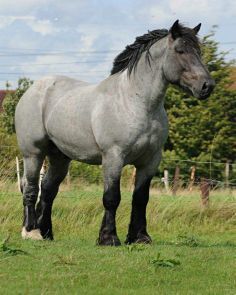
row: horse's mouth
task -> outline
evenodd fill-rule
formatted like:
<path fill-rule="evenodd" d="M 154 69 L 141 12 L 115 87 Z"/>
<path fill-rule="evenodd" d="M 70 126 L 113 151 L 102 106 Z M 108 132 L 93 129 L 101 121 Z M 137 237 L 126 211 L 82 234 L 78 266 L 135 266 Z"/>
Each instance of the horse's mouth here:
<path fill-rule="evenodd" d="M 195 91 L 193 89 L 192 94 L 193 96 L 201 100 L 207 99 L 211 94 L 213 89 L 208 90 L 210 91 L 199 91 L 201 92 Z"/>
<path fill-rule="evenodd" d="M 193 88 L 191 88 L 185 85 L 181 85 L 180 88 L 186 92 L 188 94 L 197 98 L 198 99 L 203 100 L 208 98 L 211 94 L 213 89 L 209 89 L 209 91 L 198 91 Z"/>
<path fill-rule="evenodd" d="M 194 87 L 195 86 L 186 85 L 186 84 L 182 82 L 183 83 L 179 82 L 181 83 L 174 83 L 172 84 L 176 85 L 188 94 L 197 98 L 198 99 L 203 100 L 208 98 L 211 94 L 214 88 L 214 84 L 210 85 L 212 86 L 207 88 L 208 89 L 203 89 L 199 90 Z"/>
<path fill-rule="evenodd" d="M 194 96 L 195 96 L 195 95 L 192 89 L 187 86 L 183 84 L 176 84 L 178 83 L 174 84 L 177 86 L 182 90 L 189 95 Z"/>

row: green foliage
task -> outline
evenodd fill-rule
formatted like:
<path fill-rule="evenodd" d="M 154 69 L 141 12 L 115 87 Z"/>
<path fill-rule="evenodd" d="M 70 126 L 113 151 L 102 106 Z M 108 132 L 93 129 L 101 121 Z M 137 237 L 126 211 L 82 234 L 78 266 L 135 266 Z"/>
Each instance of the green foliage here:
<path fill-rule="evenodd" d="M 102 171 L 101 166 L 94 166 L 86 164 L 80 162 L 72 161 L 70 168 L 70 174 L 72 178 L 73 179 L 78 178 L 82 181 L 84 181 L 88 183 L 94 183 L 98 184 L 102 182 Z"/>
<path fill-rule="evenodd" d="M 3 252 L 4 254 L 14 256 L 20 254 L 27 254 L 26 252 L 20 249 L 10 248 L 8 245 L 9 239 L 9 235 L 7 238 L 3 240 L 3 241 L 0 245 L 0 252 Z"/>
<path fill-rule="evenodd" d="M 16 172 L 15 165 L 15 157 L 19 155 L 18 147 L 16 142 L 16 138 L 15 134 L 11 135 L 7 134 L 5 129 L 0 126 L 0 179 L 4 181 L 7 180 L 11 180 L 15 179 L 16 175 L 15 170 Z"/>
<path fill-rule="evenodd" d="M 15 128 L 14 119 L 15 109 L 18 102 L 21 97 L 32 84 L 34 82 L 27 78 L 20 78 L 18 82 L 18 86 L 16 90 L 17 91 L 9 91 L 6 96 L 3 103 L 3 108 L 4 110 L 2 114 L 2 123 L 3 127 L 9 135 L 15 133 Z"/>
<path fill-rule="evenodd" d="M 0 177 L 2 181 L 10 180 L 14 180 L 16 176 L 15 167 L 15 157 L 19 156 L 19 152 L 15 134 L 14 115 L 16 106 L 20 98 L 29 87 L 32 83 L 32 81 L 26 78 L 21 78 L 23 79 L 19 79 L 18 84 L 16 91 L 8 91 L 3 103 L 3 111 L 0 115 L 0 169 Z"/>
<path fill-rule="evenodd" d="M 169 137 L 165 149 L 165 155 L 170 156 L 173 154 L 175 159 L 179 160 L 184 159 L 209 162 L 216 161 L 224 162 L 228 160 L 232 163 L 236 158 L 235 132 L 236 104 L 236 91 L 230 89 L 230 74 L 232 70 L 232 63 L 224 61 L 226 53 L 218 52 L 218 43 L 212 40 L 214 33 L 203 38 L 202 45 L 202 49 L 203 59 L 216 83 L 215 89 L 211 96 L 206 100 L 200 100 L 184 93 L 175 87 L 169 87 L 166 97 L 166 105 L 169 121 Z M 210 173 L 209 163 L 207 165 L 199 167 L 201 176 L 213 177 L 214 179 L 223 178 L 224 167 L 217 167 L 211 166 L 212 170 Z M 231 174 L 231 178 L 235 178 L 235 175 Z M 185 176 L 188 171 L 184 171 Z"/>
<path fill-rule="evenodd" d="M 165 267 L 172 268 L 176 266 L 179 266 L 180 265 L 180 261 L 175 259 L 162 259 L 160 258 L 161 254 L 159 253 L 158 252 L 156 259 L 154 259 L 150 262 L 155 268 L 156 271 L 157 269 L 157 268 L 161 267 Z"/>

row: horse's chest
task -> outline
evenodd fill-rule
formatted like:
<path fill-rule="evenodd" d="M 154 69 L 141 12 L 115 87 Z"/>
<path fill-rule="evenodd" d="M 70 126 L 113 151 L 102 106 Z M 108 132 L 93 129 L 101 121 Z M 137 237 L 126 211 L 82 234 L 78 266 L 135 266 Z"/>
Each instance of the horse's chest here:
<path fill-rule="evenodd" d="M 155 151 L 159 151 L 163 146 L 166 140 L 168 133 L 168 127 L 167 122 L 161 122 L 156 120 L 149 123 L 145 129 L 143 133 L 139 135 L 134 144 L 132 149 L 133 153 L 139 156 L 143 155 L 145 153 L 155 153 Z"/>

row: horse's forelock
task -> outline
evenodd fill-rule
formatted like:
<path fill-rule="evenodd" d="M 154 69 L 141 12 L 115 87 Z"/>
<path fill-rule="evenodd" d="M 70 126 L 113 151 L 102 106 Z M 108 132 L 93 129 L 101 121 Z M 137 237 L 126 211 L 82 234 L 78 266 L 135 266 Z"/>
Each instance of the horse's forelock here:
<path fill-rule="evenodd" d="M 180 31 L 181 37 L 182 38 L 186 41 L 186 43 L 192 47 L 193 47 L 199 51 L 200 51 L 200 41 L 198 37 L 195 33 L 193 29 L 186 27 L 181 24 L 179 24 Z"/>

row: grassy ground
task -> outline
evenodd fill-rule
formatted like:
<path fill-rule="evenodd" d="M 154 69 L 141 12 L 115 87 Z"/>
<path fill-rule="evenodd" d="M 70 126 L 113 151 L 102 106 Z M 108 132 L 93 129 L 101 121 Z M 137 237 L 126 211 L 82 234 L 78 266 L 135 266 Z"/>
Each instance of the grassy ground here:
<path fill-rule="evenodd" d="M 20 228 L 22 216 L 21 198 L 19 194 L 1 187 L 0 200 L 0 237 L 3 242 L 9 235 L 10 239 L 0 244 L 0 294 L 173 294 L 236 294 L 236 197 L 235 192 L 212 192 L 210 208 L 204 211 L 201 209 L 198 192 L 191 193 L 183 192 L 175 197 L 153 193 L 148 208 L 148 216 L 149 232 L 153 239 L 153 245 L 149 246 L 136 245 L 116 247 L 97 247 L 95 243 L 103 212 L 101 201 L 101 188 L 91 187 L 69 190 L 63 189 L 56 199 L 53 214 L 55 242 L 39 241 L 22 241 L 20 237 Z M 117 226 L 120 239 L 124 241 L 129 220 L 131 198 L 129 192 L 124 192 L 121 205 L 117 215 Z"/>

